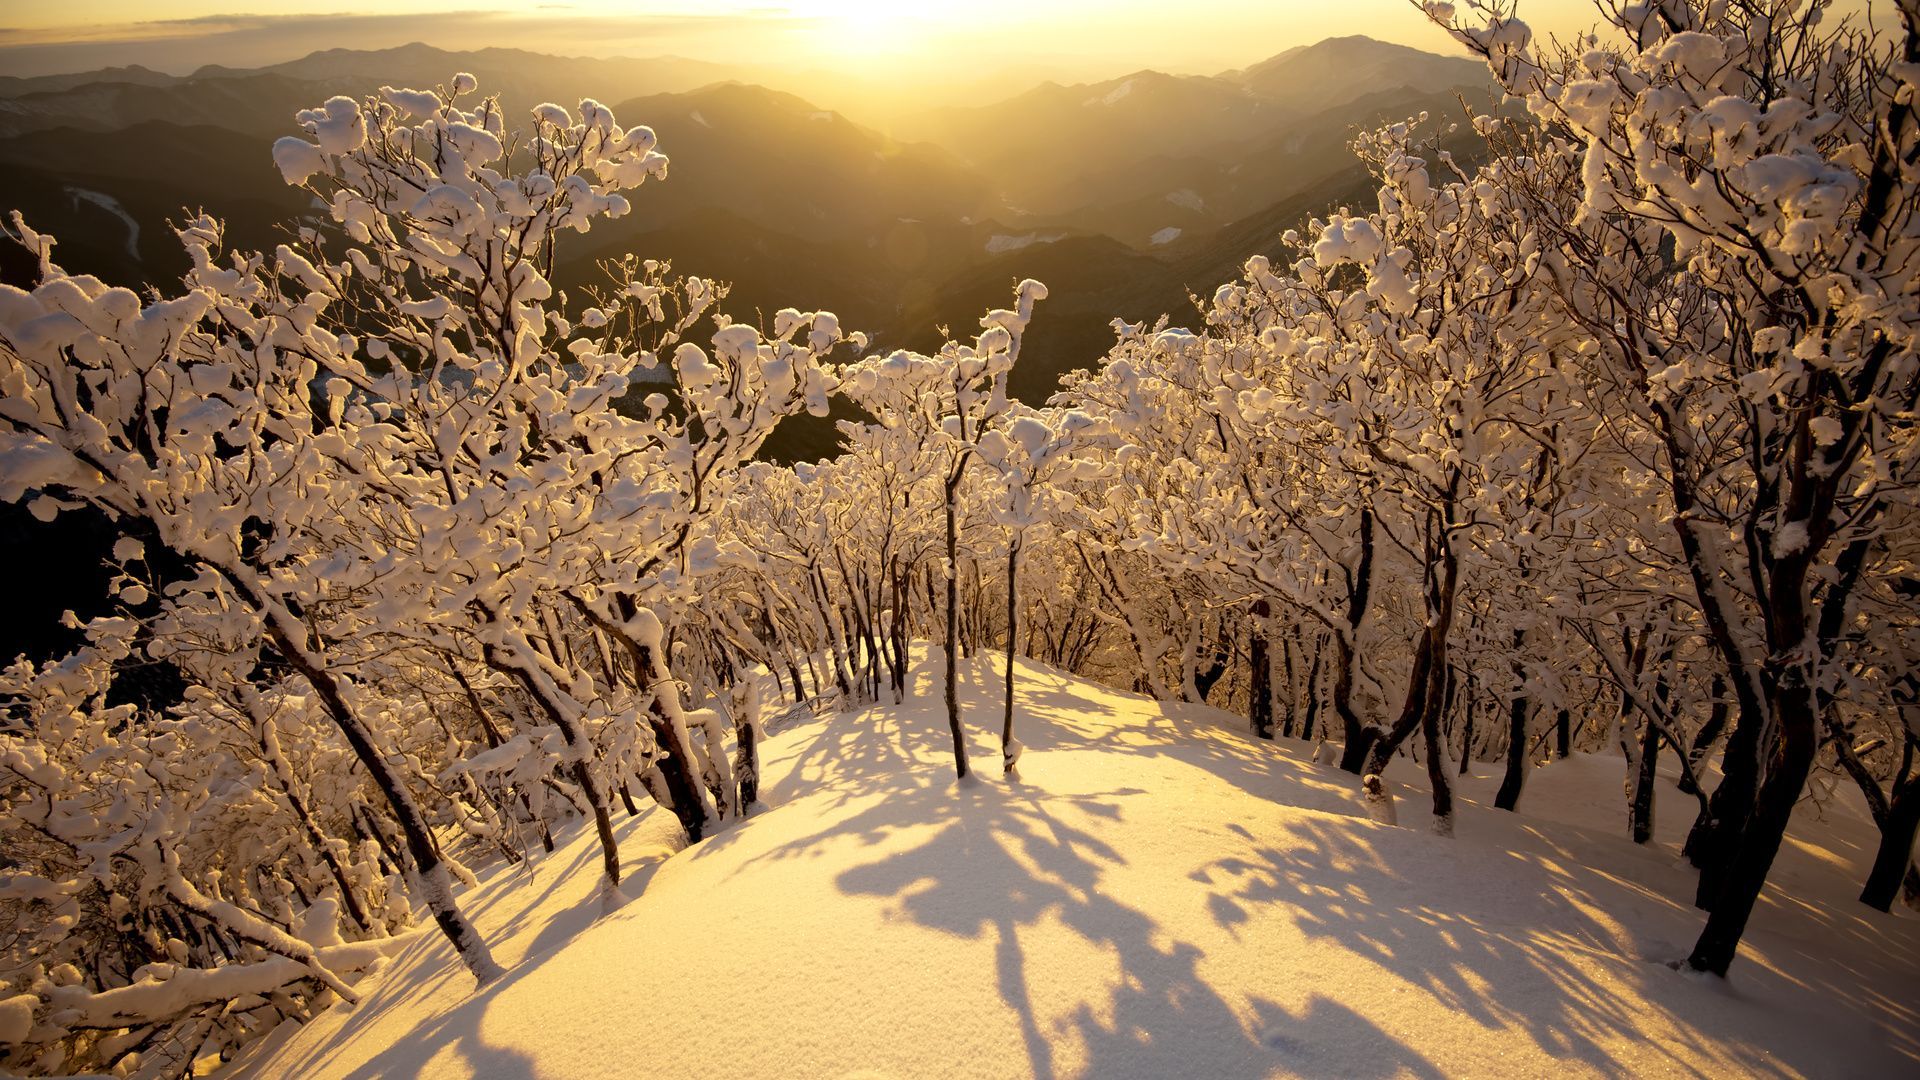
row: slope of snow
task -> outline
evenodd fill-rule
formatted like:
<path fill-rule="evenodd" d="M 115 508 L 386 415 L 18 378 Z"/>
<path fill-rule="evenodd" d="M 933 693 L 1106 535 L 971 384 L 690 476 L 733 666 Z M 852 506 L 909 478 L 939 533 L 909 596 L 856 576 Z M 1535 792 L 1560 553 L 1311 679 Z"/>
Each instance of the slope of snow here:
<path fill-rule="evenodd" d="M 66 191 L 78 202 L 85 201 L 102 209 L 116 218 L 126 227 L 127 232 L 123 247 L 129 257 L 139 260 L 138 244 L 141 228 L 137 220 L 130 215 L 116 198 L 106 194 L 76 187 L 66 187 Z"/>
<path fill-rule="evenodd" d="M 991 255 L 1021 249 L 1036 243 L 1052 243 L 1061 238 L 1062 234 L 1027 233 L 1019 235 L 1003 234 L 994 234 L 984 243 L 984 250 Z"/>
<path fill-rule="evenodd" d="M 1190 188 L 1183 188 L 1169 193 L 1165 197 L 1166 201 L 1180 207 L 1198 212 L 1205 210 L 1205 199 Z"/>
<path fill-rule="evenodd" d="M 373 981 L 360 1007 L 333 1009 L 238 1070 L 259 1077 L 975 1077 L 1735 1075 L 1900 1076 L 1920 1068 L 1920 920 L 1876 914 L 1851 900 L 1871 853 L 1872 829 L 1844 791 L 1803 807 L 1729 982 L 1672 971 L 1701 924 L 1688 902 L 1694 877 L 1675 857 L 1692 805 L 1664 783 L 1655 844 L 1637 848 L 1622 835 L 1619 758 L 1581 757 L 1534 771 L 1520 816 L 1489 810 L 1494 777 L 1465 779 L 1456 840 L 1429 835 L 1412 764 L 1399 763 L 1402 829 L 1364 821 L 1351 776 L 1311 762 L 1304 743 L 1262 744 L 1241 734 L 1241 720 L 1200 706 L 1163 706 L 1021 663 L 1016 700 L 1024 754 L 1017 781 L 999 776 L 999 660 L 978 660 L 962 670 L 978 783 L 955 785 L 935 664 L 920 666 L 909 703 L 801 723 L 766 740 L 767 810 L 669 858 L 662 812 L 622 821 L 631 903 L 601 916 L 590 836 L 579 829 L 531 872 L 498 867 L 464 900 L 511 973 L 478 995 L 442 940 L 424 935 Z"/>
<path fill-rule="evenodd" d="M 1150 238 L 1150 243 L 1155 246 L 1167 244 L 1177 239 L 1182 235 L 1183 231 L 1180 227 L 1169 226 L 1156 231 Z"/>
<path fill-rule="evenodd" d="M 1082 105 L 1087 107 L 1098 106 L 1112 106 L 1130 95 L 1134 88 L 1134 82 L 1131 78 L 1119 83 L 1105 94 L 1088 98 Z"/>

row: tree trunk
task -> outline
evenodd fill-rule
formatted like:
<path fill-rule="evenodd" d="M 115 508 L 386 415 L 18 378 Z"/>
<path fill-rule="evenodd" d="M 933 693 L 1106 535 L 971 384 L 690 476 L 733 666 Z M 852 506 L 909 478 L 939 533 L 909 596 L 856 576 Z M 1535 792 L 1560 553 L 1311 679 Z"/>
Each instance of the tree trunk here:
<path fill-rule="evenodd" d="M 1886 913 L 1900 892 L 1901 884 L 1911 876 L 1913 868 L 1912 858 L 1916 834 L 1920 829 L 1920 778 L 1904 777 L 1896 782 L 1886 818 L 1881 822 L 1881 836 L 1875 859 L 1860 896 L 1862 903 Z"/>
<path fill-rule="evenodd" d="M 1314 653 L 1306 675 L 1306 690 L 1307 704 L 1305 716 L 1301 726 L 1300 738 L 1310 741 L 1315 738 L 1315 731 L 1321 706 L 1321 698 L 1319 686 L 1319 678 L 1323 657 L 1323 647 L 1321 641 L 1316 637 Z"/>
<path fill-rule="evenodd" d="M 532 663 L 521 655 L 504 655 L 490 645 L 483 647 L 483 658 L 490 666 L 516 680 L 561 734 L 573 759 L 566 770 L 580 790 L 593 820 L 602 855 L 602 866 L 609 885 L 617 889 L 620 878 L 620 864 L 617 840 L 613 830 L 605 792 L 592 772 L 588 758 L 590 744 L 579 724 L 548 691 L 549 685 L 536 676 Z"/>
<path fill-rule="evenodd" d="M 1462 777 L 1471 775 L 1470 770 L 1474 755 L 1475 723 L 1478 700 L 1478 685 L 1477 680 L 1470 671 L 1466 677 L 1466 698 L 1464 708 L 1463 731 L 1463 744 L 1458 772 Z"/>
<path fill-rule="evenodd" d="M 1651 838 L 1659 739 L 1659 718 L 1650 710 L 1643 708 L 1634 771 L 1630 779 L 1629 808 L 1630 835 L 1635 844 L 1646 844 Z M 1668 698 L 1667 667 L 1672 655 L 1672 646 L 1670 641 L 1656 663 L 1654 697 L 1655 708 L 1663 708 Z M 1623 712 L 1629 707 L 1628 700 L 1623 697 Z M 1642 647 L 1644 652 L 1646 638 L 1643 634 Z"/>
<path fill-rule="evenodd" d="M 1528 737 L 1530 698 L 1526 690 L 1525 669 L 1519 658 L 1525 639 L 1524 628 L 1513 631 L 1512 645 L 1514 656 L 1511 671 L 1517 687 L 1516 695 L 1509 706 L 1507 755 L 1502 783 L 1496 795 L 1495 805 L 1498 810 L 1515 811 L 1527 776 L 1531 746 Z"/>
<path fill-rule="evenodd" d="M 1369 598 L 1374 548 L 1374 521 L 1372 507 L 1363 505 L 1359 525 L 1360 552 L 1355 572 L 1351 577 L 1345 630 L 1335 634 L 1337 664 L 1333 692 L 1333 707 L 1343 722 L 1345 746 L 1340 765 L 1343 770 L 1363 776 L 1379 731 L 1371 725 L 1363 725 L 1352 706 L 1355 657 L 1355 638 L 1364 619 Z"/>
<path fill-rule="evenodd" d="M 1017 536 L 1010 540 L 1007 569 L 1007 610 L 1003 744 L 1003 770 L 1009 774 L 1014 772 L 1020 749 L 1014 738 L 1014 669 L 1016 653 L 1018 608 L 1017 603 L 1017 573 L 1020 542 Z"/>
<path fill-rule="evenodd" d="M 299 784 L 280 744 L 274 719 L 258 702 L 257 695 L 250 684 L 242 683 L 240 689 L 243 705 L 254 724 L 263 753 L 272 769 L 287 804 L 338 887 L 342 903 L 352 920 L 365 932 L 374 931 L 374 924 L 365 911 L 344 866 L 299 791 Z"/>
<path fill-rule="evenodd" d="M 1726 695 L 1726 683 L 1724 674 L 1717 672 L 1712 677 L 1711 698 L 1711 711 L 1708 719 L 1695 736 L 1689 748 L 1687 756 L 1690 768 L 1682 771 L 1679 787 L 1682 793 L 1691 795 L 1697 792 L 1696 780 L 1700 767 L 1725 728 L 1730 712 Z"/>
<path fill-rule="evenodd" d="M 1657 760 L 1660 745 L 1657 726 L 1653 718 L 1644 718 L 1639 735 L 1639 759 L 1630 806 L 1630 830 L 1633 843 L 1644 844 L 1651 839 Z"/>
<path fill-rule="evenodd" d="M 1723 873 L 1739 845 L 1739 838 L 1754 810 L 1760 778 L 1760 716 L 1740 713 L 1722 756 L 1723 779 L 1709 799 L 1708 811 L 1692 827 L 1682 852 L 1701 872 L 1695 899 L 1696 907 L 1710 910 L 1721 886 Z"/>
<path fill-rule="evenodd" d="M 706 803 L 693 779 L 699 770 L 681 725 L 674 723 L 662 702 L 660 693 L 647 694 L 656 684 L 669 676 L 663 659 L 652 655 L 653 650 L 622 625 L 604 618 L 589 605 L 575 599 L 575 608 L 626 648 L 632 665 L 636 692 L 649 695 L 648 720 L 659 754 L 654 762 L 675 815 L 686 831 L 689 845 L 701 841 L 706 823 Z M 619 618 L 631 621 L 640 610 L 628 596 L 620 595 L 615 597 Z M 670 686 L 662 692 L 676 692 Z"/>
<path fill-rule="evenodd" d="M 1430 692 L 1432 677 L 1432 634 L 1428 632 L 1420 635 L 1401 713 L 1389 732 L 1371 738 L 1362 779 L 1363 790 L 1373 819 L 1388 824 L 1397 823 L 1392 798 L 1383 774 L 1397 749 L 1420 723 Z"/>
<path fill-rule="evenodd" d="M 1344 749 L 1340 764 L 1343 770 L 1364 776 L 1370 770 L 1369 765 L 1379 737 L 1379 729 L 1362 723 L 1352 704 L 1355 658 L 1351 643 L 1343 635 L 1335 634 L 1336 666 L 1332 699 L 1332 704 L 1343 725 Z"/>
<path fill-rule="evenodd" d="M 946 576 L 946 631 L 944 647 L 945 663 L 945 704 L 952 738 L 957 778 L 964 780 L 968 776 L 969 767 L 961 724 L 957 690 L 959 631 L 956 501 L 960 474 L 957 468 L 947 477 L 945 506 Z"/>
<path fill-rule="evenodd" d="M 1251 636 L 1249 650 L 1249 718 L 1251 730 L 1256 737 L 1267 740 L 1274 739 L 1274 716 L 1272 678 L 1266 623 L 1270 610 L 1268 601 L 1262 597 L 1252 604 Z"/>
<path fill-rule="evenodd" d="M 758 728 L 760 709 L 759 689 L 748 672 L 741 670 L 736 672 L 732 695 L 732 709 L 736 738 L 736 751 L 734 769 L 739 792 L 740 807 L 742 815 L 758 801 L 759 764 L 758 757 Z"/>
<path fill-rule="evenodd" d="M 1288 634 L 1281 637 L 1282 671 L 1284 675 L 1284 694 L 1286 709 L 1278 721 L 1279 733 L 1282 737 L 1290 738 L 1294 736 L 1295 716 L 1299 711 L 1298 681 L 1294 659 L 1294 647 L 1297 634 Z M 1266 676 L 1269 686 L 1269 700 L 1273 699 L 1271 662 L 1269 662 Z M 1264 651 L 1268 646 L 1263 636 L 1259 643 Z"/>
<path fill-rule="evenodd" d="M 505 973 L 452 897 L 451 881 L 427 823 L 398 774 L 374 746 L 370 735 L 346 702 L 339 684 L 328 670 L 313 662 L 283 624 L 279 612 L 267 611 L 262 603 L 267 633 L 280 653 L 309 683 L 390 806 L 412 859 L 425 904 L 462 961 L 482 987 Z"/>
<path fill-rule="evenodd" d="M 1920 775 L 1913 771 L 1917 740 L 1911 730 L 1904 733 L 1902 760 L 1894 772 L 1891 785 L 1891 800 L 1849 744 L 1849 733 L 1839 727 L 1829 713 L 1827 720 L 1840 765 L 1856 781 L 1880 835 L 1876 857 L 1861 896 L 1861 901 L 1886 912 L 1903 885 L 1908 900 L 1920 898 L 1920 871 L 1913 866 L 1911 857 L 1916 823 L 1920 821 Z"/>
<path fill-rule="evenodd" d="M 1426 767 L 1431 786 L 1435 834 L 1452 837 L 1454 811 L 1449 762 L 1441 727 L 1447 690 L 1454 681 L 1451 673 L 1440 678 L 1437 669 L 1430 679 L 1430 696 L 1421 718 L 1421 727 L 1426 753 Z M 1437 650 L 1444 656 L 1444 644 Z"/>
<path fill-rule="evenodd" d="M 1754 800 L 1753 813 L 1719 876 L 1719 892 L 1711 898 L 1708 920 L 1687 962 L 1694 969 L 1724 976 L 1731 963 L 1811 769 L 1816 747 L 1810 687 L 1783 687 L 1780 696 L 1780 747 Z"/>

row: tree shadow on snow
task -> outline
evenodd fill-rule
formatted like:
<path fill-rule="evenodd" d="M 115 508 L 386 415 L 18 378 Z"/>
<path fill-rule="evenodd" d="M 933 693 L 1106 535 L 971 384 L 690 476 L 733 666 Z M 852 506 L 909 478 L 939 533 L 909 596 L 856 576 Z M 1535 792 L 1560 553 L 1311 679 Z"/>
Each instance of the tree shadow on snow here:
<path fill-rule="evenodd" d="M 1766 1045 L 1763 1032 L 1740 1033 L 1710 1014 L 1730 996 L 1718 983 L 1709 987 L 1652 961 L 1640 943 L 1622 940 L 1594 914 L 1606 910 L 1606 900 L 1592 895 L 1553 862 L 1520 857 L 1529 865 L 1499 884 L 1523 888 L 1536 873 L 1540 878 L 1533 893 L 1489 894 L 1490 883 L 1451 867 L 1447 842 L 1392 828 L 1358 830 L 1337 821 L 1302 818 L 1286 827 L 1288 835 L 1251 843 L 1247 855 L 1220 858 L 1193 875 L 1213 888 L 1208 906 L 1227 930 L 1282 911 L 1301 931 L 1369 959 L 1395 978 L 1432 996 L 1452 1023 L 1491 1032 L 1517 1028 L 1551 1056 L 1612 1076 L 1646 1068 L 1645 1061 L 1618 1061 L 1602 1042 L 1628 1042 L 1665 1059 L 1669 1069 L 1690 1074 L 1701 1060 L 1730 1059 L 1751 1075 L 1781 1070 L 1780 1047 Z M 1679 1022 L 1650 1034 L 1641 1026 L 1647 1012 L 1634 999 L 1674 1004 Z M 1787 1062 L 1788 1067 L 1818 1075 L 1821 1060 Z M 1458 1038 L 1460 1033 L 1435 1031 L 1436 1038 Z M 1677 1054 L 1676 1038 L 1694 1052 Z M 1690 1037 L 1674 1033 L 1689 1030 L 1712 1032 Z M 1637 992 L 1621 994 L 1621 982 Z"/>
<path fill-rule="evenodd" d="M 531 903 L 519 891 L 536 885 L 521 871 L 498 875 L 479 891 L 462 894 L 462 907 L 471 918 L 496 905 L 510 903 L 519 908 L 510 920 L 486 933 L 500 961 L 510 964 L 502 978 L 476 992 L 467 969 L 454 958 L 450 945 L 430 926 L 408 950 L 431 950 L 436 954 L 419 963 L 398 955 L 369 998 L 357 1005 L 336 1030 L 298 1057 L 282 1056 L 273 1060 L 282 1075 L 298 1076 L 360 1040 L 388 1037 L 375 1026 L 386 1016 L 408 1014 L 416 1001 L 440 995 L 448 982 L 459 984 L 452 1007 L 420 1018 L 389 1046 L 348 1075 L 348 1080 L 381 1080 L 422 1075 L 431 1063 L 444 1070 L 443 1055 L 454 1055 L 465 1065 L 451 1072 L 495 1080 L 531 1080 L 540 1075 L 533 1055 L 508 1045 L 489 1041 L 481 1029 L 493 998 L 538 968 L 541 960 L 571 942 L 607 911 L 598 885 L 576 904 L 553 911 L 547 898 L 562 884 L 600 873 L 600 854 L 596 844 L 570 844 L 562 833 L 560 853 L 534 853 L 534 870 L 545 886 Z M 623 854 L 622 895 L 638 898 L 665 858 L 656 849 L 639 857 Z M 618 820 L 616 833 L 623 845 L 644 839 L 651 811 Z M 536 918 L 545 920 L 522 948 L 516 939 Z M 502 954 L 501 944 L 512 940 L 519 957 Z M 571 822 L 567 831 L 588 828 L 584 822 Z"/>
<path fill-rule="evenodd" d="M 1122 855 L 1093 833 L 1066 823 L 1052 811 L 1066 803 L 1074 812 L 1119 821 L 1126 792 L 1066 797 L 1039 795 L 1006 785 L 932 786 L 880 803 L 848 824 L 854 832 L 883 836 L 899 822 L 926 821 L 934 806 L 901 805 L 930 801 L 950 805 L 949 819 L 924 843 L 841 873 L 836 884 L 849 894 L 892 898 L 895 913 L 941 932 L 994 941 L 998 992 L 1017 1015 L 1033 1075 L 1057 1076 L 1056 1046 L 1075 1035 L 1084 1048 L 1084 1067 L 1074 1071 L 1091 1076 L 1172 1076 L 1205 1061 L 1215 1076 L 1266 1076 L 1274 1066 L 1229 1004 L 1197 974 L 1198 948 L 1169 938 L 1150 917 L 1107 894 L 1101 883 L 1107 869 L 1126 863 Z M 1032 992 L 1037 982 L 1051 986 L 1059 972 L 1031 972 L 1022 934 L 1052 919 L 1115 958 L 1118 976 L 1106 979 L 1108 998 L 1102 1003 L 1089 985 L 1080 987 L 1082 1002 L 1067 1015 L 1045 1024 Z M 1083 970 L 1072 976 L 1088 983 L 1104 977 Z"/>

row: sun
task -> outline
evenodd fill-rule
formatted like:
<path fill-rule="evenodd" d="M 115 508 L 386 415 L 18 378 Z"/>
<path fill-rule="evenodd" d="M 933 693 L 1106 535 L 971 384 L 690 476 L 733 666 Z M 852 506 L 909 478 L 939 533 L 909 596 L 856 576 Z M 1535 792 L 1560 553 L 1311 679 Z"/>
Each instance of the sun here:
<path fill-rule="evenodd" d="M 891 0 L 795 0 L 783 5 L 790 15 L 805 24 L 804 35 L 813 49 L 824 55 L 847 59 L 854 59 L 899 54 L 926 43 L 939 27 L 938 17 L 929 12 Z"/>

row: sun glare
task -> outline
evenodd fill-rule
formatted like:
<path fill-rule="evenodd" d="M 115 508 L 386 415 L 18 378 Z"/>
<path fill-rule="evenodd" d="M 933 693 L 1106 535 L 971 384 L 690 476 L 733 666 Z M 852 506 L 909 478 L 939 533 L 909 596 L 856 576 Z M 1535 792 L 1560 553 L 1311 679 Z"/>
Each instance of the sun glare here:
<path fill-rule="evenodd" d="M 849 61 L 899 55 L 923 48 L 935 25 L 930 17 L 886 0 L 810 0 L 788 5 L 791 13 L 813 24 L 803 31 L 809 46 L 827 59 Z"/>

